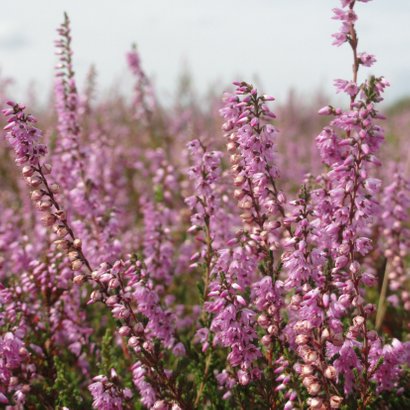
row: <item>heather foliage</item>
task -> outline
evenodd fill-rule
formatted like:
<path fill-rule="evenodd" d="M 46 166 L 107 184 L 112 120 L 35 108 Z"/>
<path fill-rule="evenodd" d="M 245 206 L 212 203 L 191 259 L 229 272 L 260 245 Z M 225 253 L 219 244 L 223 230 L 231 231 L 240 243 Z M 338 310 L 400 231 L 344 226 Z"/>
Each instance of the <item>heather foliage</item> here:
<path fill-rule="evenodd" d="M 410 302 L 409 273 L 410 225 L 410 184 L 403 150 L 406 146 L 409 112 L 400 108 L 386 121 L 378 106 L 389 83 L 383 76 L 368 76 L 364 70 L 376 63 L 374 56 L 358 48 L 356 7 L 370 0 L 342 0 L 332 17 L 340 23 L 333 45 L 351 47 L 353 59 L 352 78 L 335 80 L 336 92 L 346 95 L 345 106 L 306 107 L 293 99 L 273 109 L 273 97 L 260 93 L 253 85 L 240 81 L 219 101 L 200 102 L 187 88 L 175 104 L 164 108 L 134 46 L 125 57 L 133 79 L 133 97 L 96 98 L 96 73 L 93 67 L 83 90 L 76 84 L 70 23 L 67 14 L 58 30 L 54 105 L 38 115 L 39 121 L 23 105 L 7 100 L 8 80 L 0 80 L 0 98 L 3 102 L 4 141 L 1 148 L 0 235 L 0 403 L 10 409 L 232 409 L 410 409 Z"/>

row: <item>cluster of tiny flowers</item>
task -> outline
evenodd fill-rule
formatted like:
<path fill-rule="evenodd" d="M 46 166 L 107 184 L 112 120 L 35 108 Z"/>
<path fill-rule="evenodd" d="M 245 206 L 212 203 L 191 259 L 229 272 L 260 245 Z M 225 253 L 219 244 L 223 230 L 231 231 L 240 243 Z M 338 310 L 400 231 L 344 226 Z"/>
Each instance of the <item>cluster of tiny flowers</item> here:
<path fill-rule="evenodd" d="M 260 96 L 252 85 L 245 83 L 236 83 L 236 94 L 226 94 L 224 98 L 225 105 L 220 112 L 225 121 L 223 127 L 227 140 L 227 149 L 230 154 L 235 188 L 234 195 L 242 212 L 241 217 L 245 225 L 256 235 L 261 237 L 261 242 L 265 243 L 269 248 L 274 249 L 278 246 L 278 231 L 281 226 L 279 219 L 274 220 L 273 217 L 283 213 L 283 204 L 285 200 L 283 193 L 278 191 L 275 181 L 279 174 L 275 160 L 275 139 L 278 131 L 270 122 L 275 116 L 267 105 L 268 101 L 273 101 L 273 97 L 264 95 Z"/>
<path fill-rule="evenodd" d="M 92 379 L 93 383 L 87 386 L 93 397 L 93 407 L 97 409 L 108 410 L 121 410 L 124 408 L 124 404 L 132 398 L 132 391 L 128 388 L 121 388 L 118 384 L 118 376 L 115 370 L 111 369 L 109 377 L 101 375 L 97 376 Z"/>
<path fill-rule="evenodd" d="M 152 117 L 157 108 L 157 102 L 153 88 L 149 79 L 142 68 L 140 56 L 135 45 L 132 50 L 127 53 L 127 62 L 130 69 L 135 78 L 134 95 L 134 99 L 133 106 L 135 119 L 142 123 L 145 126 L 150 125 Z"/>
<path fill-rule="evenodd" d="M 78 96 L 73 67 L 72 58 L 70 21 L 66 13 L 64 22 L 58 29 L 59 38 L 55 41 L 56 53 L 59 59 L 56 69 L 55 95 L 58 120 L 58 130 L 60 138 L 57 140 L 58 148 L 61 152 L 61 158 L 58 165 L 63 168 L 60 173 L 62 177 L 60 182 L 69 189 L 73 189 L 79 182 L 79 167 L 82 161 L 80 157 L 82 155 L 79 143 L 80 129 L 78 114 Z"/>
<path fill-rule="evenodd" d="M 393 305 L 397 307 L 401 304 L 406 311 L 410 311 L 410 293 L 406 290 L 406 286 L 409 279 L 408 270 L 405 263 L 405 259 L 409 252 L 410 248 L 410 231 L 408 226 L 406 226 L 410 209 L 410 183 L 402 173 L 398 169 L 393 176 L 393 181 L 383 190 L 382 203 L 383 212 L 381 216 L 382 217 L 383 239 L 382 247 L 387 261 L 387 272 L 384 274 L 388 276 L 390 294 L 387 299 Z"/>

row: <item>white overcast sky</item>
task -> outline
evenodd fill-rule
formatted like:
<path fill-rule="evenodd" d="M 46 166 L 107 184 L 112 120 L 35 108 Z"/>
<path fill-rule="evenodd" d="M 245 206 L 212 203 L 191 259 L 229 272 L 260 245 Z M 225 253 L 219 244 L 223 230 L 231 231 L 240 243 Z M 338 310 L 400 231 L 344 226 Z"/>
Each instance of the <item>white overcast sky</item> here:
<path fill-rule="evenodd" d="M 69 13 L 72 23 L 75 66 L 80 83 L 92 62 L 97 66 L 99 86 L 106 89 L 127 72 L 124 55 L 134 41 L 138 44 L 146 72 L 153 77 L 158 88 L 163 96 L 172 95 L 183 67 L 188 67 L 198 90 L 204 92 L 212 83 L 224 86 L 236 79 L 251 80 L 256 75 L 264 86 L 264 91 L 284 99 L 289 89 L 294 88 L 305 96 L 318 90 L 331 94 L 333 78 L 350 78 L 351 56 L 347 47 L 338 48 L 331 46 L 331 34 L 337 30 L 339 23 L 331 19 L 331 9 L 339 5 L 339 0 L 24 0 L 1 0 L 0 25 L 0 67 L 2 76 L 11 76 L 17 81 L 16 91 L 19 95 L 33 79 L 45 98 L 50 89 L 54 63 L 53 44 L 56 28 L 62 20 L 64 10 Z M 371 72 L 377 75 L 383 75 L 393 84 L 386 97 L 389 102 L 410 93 L 410 0 L 375 0 L 369 3 L 358 5 L 360 50 L 374 53 L 378 60 Z"/>

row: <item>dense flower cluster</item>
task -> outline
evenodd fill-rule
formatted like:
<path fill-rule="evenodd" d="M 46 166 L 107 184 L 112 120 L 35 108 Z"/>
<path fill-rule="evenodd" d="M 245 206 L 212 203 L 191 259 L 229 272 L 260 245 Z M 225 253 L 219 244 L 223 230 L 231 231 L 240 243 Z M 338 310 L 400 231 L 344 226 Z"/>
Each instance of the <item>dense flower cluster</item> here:
<path fill-rule="evenodd" d="M 389 82 L 373 75 L 359 82 L 359 69 L 374 65 L 376 57 L 358 49 L 356 0 L 341 0 L 341 7 L 333 9 L 333 18 L 341 23 L 333 44 L 350 46 L 353 57 L 353 78 L 335 80 L 336 92 L 346 96 L 346 107 L 324 106 L 315 117 L 292 100 L 272 111 L 273 97 L 260 93 L 251 83 L 235 82 L 234 89 L 207 110 L 196 103 L 194 95 L 182 95 L 175 106 L 162 108 L 154 86 L 142 68 L 141 59 L 135 47 L 126 55 L 135 83 L 132 102 L 120 96 L 94 101 L 96 72 L 92 68 L 84 91 L 76 86 L 69 16 L 58 29 L 54 115 L 41 114 L 41 128 L 23 105 L 7 100 L 7 81 L 0 80 L 0 100 L 7 105 L 3 112 L 6 148 L 1 147 L 0 217 L 0 403 L 10 409 L 42 408 L 123 410 L 146 408 L 164 410 L 223 409 L 399 409 L 410 408 L 410 298 L 409 281 L 410 219 L 410 181 L 401 150 L 406 146 L 406 114 L 392 114 L 399 125 L 385 122 L 390 131 L 385 134 L 378 105 Z M 14 172 L 17 165 L 23 177 Z"/>

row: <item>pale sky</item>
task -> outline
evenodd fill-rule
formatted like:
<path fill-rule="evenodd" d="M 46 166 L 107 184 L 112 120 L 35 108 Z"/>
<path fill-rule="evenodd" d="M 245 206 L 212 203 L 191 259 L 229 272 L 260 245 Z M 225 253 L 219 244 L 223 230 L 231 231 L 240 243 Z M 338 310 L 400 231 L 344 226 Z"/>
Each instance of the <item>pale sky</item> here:
<path fill-rule="evenodd" d="M 331 46 L 331 34 L 338 30 L 338 22 L 331 19 L 331 8 L 340 6 L 338 0 L 54 0 L 0 0 L 2 4 L 0 16 L 0 67 L 2 76 L 12 76 L 17 82 L 16 92 L 20 95 L 32 79 L 37 81 L 39 90 L 46 96 L 52 84 L 53 67 L 56 60 L 53 51 L 53 41 L 56 36 L 55 30 L 63 18 L 63 11 L 67 11 L 72 21 L 74 61 L 80 84 L 91 64 L 95 63 L 98 73 L 98 85 L 105 90 L 126 73 L 125 53 L 134 41 L 138 44 L 146 72 L 153 77 L 162 96 L 169 96 L 174 92 L 178 77 L 184 67 L 188 67 L 198 90 L 204 92 L 212 83 L 222 87 L 237 79 L 251 80 L 256 75 L 264 86 L 265 92 L 284 99 L 289 89 L 294 88 L 305 96 L 318 90 L 333 93 L 332 80 L 336 78 L 351 78 L 351 55 L 347 46 L 339 48 Z M 359 3 L 357 9 L 358 15 L 359 49 L 376 55 L 378 62 L 367 72 L 385 76 L 393 84 L 386 97 L 389 102 L 410 93 L 410 0 L 375 0 L 366 4 Z"/>

